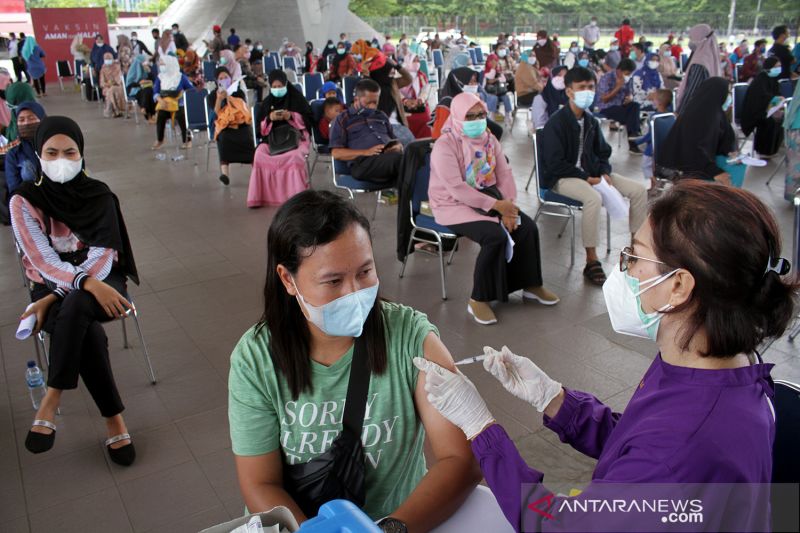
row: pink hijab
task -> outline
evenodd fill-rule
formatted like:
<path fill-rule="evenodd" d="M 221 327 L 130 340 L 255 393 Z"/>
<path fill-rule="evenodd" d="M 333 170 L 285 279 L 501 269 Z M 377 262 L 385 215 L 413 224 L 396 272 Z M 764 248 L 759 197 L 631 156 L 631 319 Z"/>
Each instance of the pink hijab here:
<path fill-rule="evenodd" d="M 9 125 L 11 117 L 8 107 L 4 99 L 0 98 L 0 126 L 5 127 Z M 11 82 L 11 77 L 9 72 L 4 68 L 0 68 L 0 90 L 5 90 Z"/>
<path fill-rule="evenodd" d="M 472 107 L 479 103 L 488 116 L 488 109 L 486 105 L 477 95 L 470 93 L 460 93 L 453 98 L 450 105 L 450 114 L 443 127 L 443 132 L 447 133 L 460 144 L 463 156 L 458 158 L 462 173 L 468 182 L 472 181 L 480 188 L 496 184 L 496 178 L 494 174 L 495 162 L 495 153 L 493 138 L 488 129 L 478 138 L 470 138 L 463 134 L 463 126 L 467 114 Z"/>
<path fill-rule="evenodd" d="M 242 77 L 242 71 L 241 66 L 235 57 L 234 53 L 230 50 L 221 50 L 220 53 L 220 57 L 224 57 L 226 59 L 226 63 L 220 66 L 225 67 L 228 71 L 232 80 Z"/>

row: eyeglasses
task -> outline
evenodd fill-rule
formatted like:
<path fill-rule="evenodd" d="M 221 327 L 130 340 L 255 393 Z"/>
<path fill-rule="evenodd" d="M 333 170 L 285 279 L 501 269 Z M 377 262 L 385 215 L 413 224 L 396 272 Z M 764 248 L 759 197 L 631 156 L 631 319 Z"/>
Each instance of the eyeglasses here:
<path fill-rule="evenodd" d="M 470 113 L 465 116 L 465 121 L 470 121 L 479 120 L 487 118 L 487 113 L 485 112 L 480 112 L 478 113 Z"/>
<path fill-rule="evenodd" d="M 619 267 L 621 272 L 626 272 L 630 267 L 633 264 L 639 259 L 663 265 L 667 264 L 663 262 L 655 259 L 634 255 L 632 247 L 628 246 L 622 249 L 620 253 Z"/>

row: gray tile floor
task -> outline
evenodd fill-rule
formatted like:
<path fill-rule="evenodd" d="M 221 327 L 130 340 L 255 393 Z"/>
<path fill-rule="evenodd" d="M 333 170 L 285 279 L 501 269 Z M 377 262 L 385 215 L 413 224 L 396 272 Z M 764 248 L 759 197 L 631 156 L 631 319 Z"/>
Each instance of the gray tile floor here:
<path fill-rule="evenodd" d="M 245 206 L 249 167 L 233 166 L 230 188 L 221 187 L 214 169 L 216 154 L 212 151 L 212 170 L 205 173 L 204 148 L 195 147 L 193 161 L 158 161 L 150 150 L 155 127 L 130 121 L 103 119 L 96 103 L 82 102 L 76 93 L 62 95 L 55 86 L 44 104 L 50 114 L 69 114 L 82 125 L 86 139 L 86 161 L 92 174 L 110 184 L 121 199 L 142 277 L 141 287 L 131 286 L 159 380 L 156 386 L 149 385 L 137 338 L 131 350 L 123 350 L 120 325 L 107 325 L 115 373 L 127 408 L 125 416 L 138 450 L 138 460 L 131 469 L 111 464 L 103 451 L 104 425 L 85 389 L 65 394 L 55 448 L 46 454 L 33 457 L 22 445 L 33 414 L 24 379 L 25 362 L 34 356 L 33 341 L 19 342 L 14 337 L 17 320 L 28 301 L 20 279 L 9 228 L 0 231 L 0 532 L 47 531 L 195 531 L 240 515 L 243 509 L 228 438 L 226 388 L 229 354 L 241 334 L 260 317 L 266 232 L 275 209 L 248 210 Z M 477 246 L 467 242 L 448 269 L 449 300 L 441 301 L 436 260 L 420 254 L 411 257 L 404 280 L 398 278 L 400 266 L 395 257 L 395 207 L 380 205 L 374 224 L 375 249 L 384 296 L 423 310 L 440 329 L 443 340 L 457 359 L 478 353 L 483 345 L 506 345 L 530 357 L 555 378 L 572 387 L 590 391 L 615 408 L 622 410 L 656 352 L 653 344 L 612 333 L 600 289 L 584 284 L 579 267 L 569 268 L 569 238 L 556 238 L 560 222 L 547 217 L 540 222 L 545 280 L 563 299 L 554 309 L 522 302 L 518 297 L 498 309 L 499 324 L 488 328 L 475 325 L 465 312 Z M 465 368 L 529 462 L 545 472 L 549 483 L 562 491 L 588 481 L 595 463 L 559 442 L 529 407 L 502 391 L 496 381 L 476 366 Z M 533 155 L 521 120 L 503 143 L 516 172 L 521 204 L 532 216 L 536 206 L 535 195 L 522 192 Z M 763 185 L 774 163 L 749 175 L 747 185 L 776 211 L 786 243 L 791 235 L 792 210 L 782 198 L 781 177 L 769 189 Z M 781 338 L 766 355 L 776 365 L 773 375 L 800 381 L 798 347 Z M 639 177 L 639 158 L 618 150 L 613 136 L 615 172 Z M 312 179 L 313 187 L 330 188 L 329 166 L 320 162 Z M 613 223 L 612 249 L 616 251 L 628 242 L 625 224 Z M 608 270 L 618 257 L 614 251 L 603 259 Z"/>

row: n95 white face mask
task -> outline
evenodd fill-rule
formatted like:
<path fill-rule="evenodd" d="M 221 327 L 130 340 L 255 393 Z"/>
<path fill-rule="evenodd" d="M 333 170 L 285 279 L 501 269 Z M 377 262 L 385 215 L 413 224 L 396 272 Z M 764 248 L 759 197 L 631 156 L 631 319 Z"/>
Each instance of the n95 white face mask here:
<path fill-rule="evenodd" d="M 658 285 L 673 275 L 678 269 L 672 271 L 663 275 L 641 281 L 615 267 L 602 288 L 612 327 L 618 333 L 643 338 L 656 340 L 659 326 L 664 313 L 673 307 L 668 304 L 651 313 L 645 313 L 642 307 L 641 294 Z M 642 285 L 647 287 L 642 289 Z"/>
<path fill-rule="evenodd" d="M 64 158 L 60 158 L 53 160 L 42 160 L 40 157 L 40 162 L 43 173 L 51 180 L 58 183 L 63 184 L 72 180 L 80 173 L 83 167 L 83 159 L 73 160 Z"/>

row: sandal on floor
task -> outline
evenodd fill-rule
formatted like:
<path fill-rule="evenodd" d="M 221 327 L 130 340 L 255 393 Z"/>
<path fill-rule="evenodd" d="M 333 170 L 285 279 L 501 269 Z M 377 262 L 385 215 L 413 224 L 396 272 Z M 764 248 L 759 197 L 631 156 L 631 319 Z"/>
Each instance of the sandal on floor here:
<path fill-rule="evenodd" d="M 134 446 L 132 442 L 119 448 L 111 448 L 111 445 L 123 440 L 131 440 L 131 436 L 127 433 L 123 433 L 110 438 L 105 441 L 105 445 L 112 461 L 122 466 L 128 466 L 132 465 L 135 459 L 136 455 Z"/>
<path fill-rule="evenodd" d="M 28 451 L 35 454 L 46 452 L 52 448 L 55 440 L 56 428 L 55 424 L 46 420 L 35 419 L 32 425 L 33 427 L 39 426 L 48 428 L 52 430 L 52 432 L 48 434 L 34 432 L 29 430 L 28 434 L 25 441 L 25 446 Z"/>
<path fill-rule="evenodd" d="M 595 285 L 602 286 L 607 279 L 600 262 L 596 260 L 587 263 L 583 271 L 583 274 L 586 279 Z"/>
<path fill-rule="evenodd" d="M 429 243 L 415 243 L 415 251 L 426 253 L 430 255 L 438 256 L 438 249 L 436 245 Z"/>

